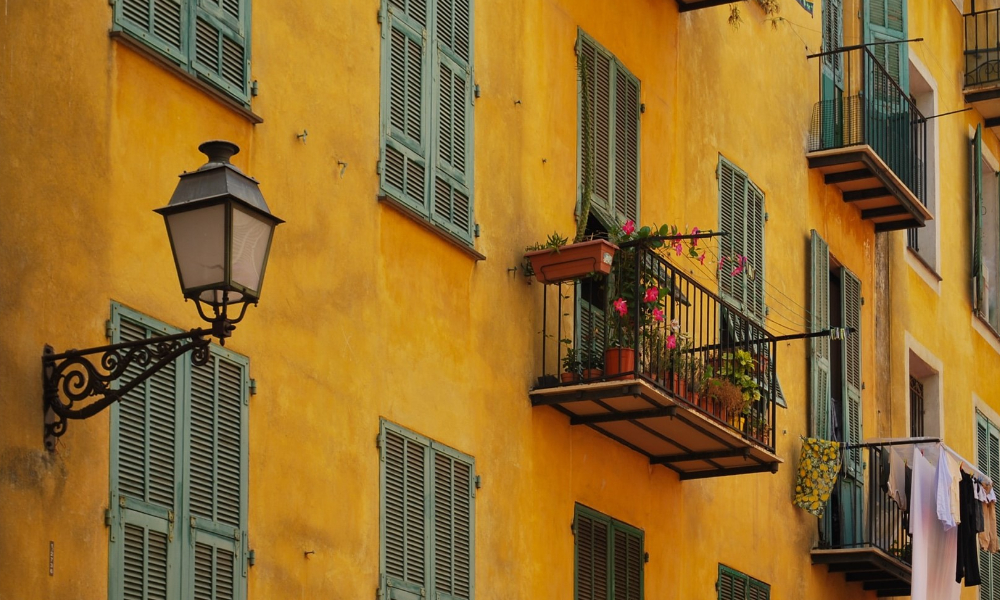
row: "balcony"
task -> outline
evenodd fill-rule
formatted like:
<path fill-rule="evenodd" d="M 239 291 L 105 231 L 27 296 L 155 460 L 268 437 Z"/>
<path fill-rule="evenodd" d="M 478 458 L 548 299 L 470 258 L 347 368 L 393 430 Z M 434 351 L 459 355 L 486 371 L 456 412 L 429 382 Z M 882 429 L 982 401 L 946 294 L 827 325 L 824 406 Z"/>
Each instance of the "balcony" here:
<path fill-rule="evenodd" d="M 776 343 L 773 336 L 682 270 L 699 262 L 679 256 L 676 261 L 690 261 L 692 265 L 676 265 L 646 243 L 623 243 L 614 259 L 610 274 L 543 286 L 542 368 L 537 386 L 528 393 L 534 407 L 549 406 L 569 416 L 570 424 L 587 426 L 688 479 L 777 471 L 780 461 L 774 451 L 777 384 L 775 378 Z M 628 306 L 616 311 L 615 300 L 624 298 Z M 652 287 L 659 291 L 656 301 L 647 302 Z M 703 279 L 715 278 L 714 272 L 705 267 Z M 662 320 L 650 307 L 662 312 Z"/>
<path fill-rule="evenodd" d="M 889 445 L 863 444 L 860 448 L 846 452 L 861 452 L 867 464 L 867 484 L 862 474 L 860 481 L 855 482 L 848 478 L 846 460 L 841 470 L 838 491 L 831 500 L 820 524 L 821 535 L 819 546 L 811 551 L 812 564 L 826 565 L 830 572 L 844 573 L 847 581 L 861 582 L 865 590 L 876 591 L 878 596 L 910 596 L 911 571 L 910 558 L 911 540 L 906 525 L 906 514 L 880 486 L 889 451 Z"/>
<path fill-rule="evenodd" d="M 1000 133 L 1000 9 L 976 11 L 976 1 L 972 1 L 972 12 L 964 16 L 965 34 L 965 58 L 964 93 L 965 101 L 975 107 L 985 119 L 986 126 L 993 128 L 995 132 Z"/>
<path fill-rule="evenodd" d="M 926 207 L 926 120 L 868 47 L 856 46 L 835 51 L 838 58 L 835 62 L 842 71 L 833 77 L 843 80 L 843 90 L 837 89 L 833 98 L 825 98 L 815 105 L 811 121 L 807 159 L 810 168 L 823 172 L 826 183 L 837 186 L 843 192 L 843 201 L 859 207 L 862 219 L 873 221 L 877 232 L 919 227 L 932 218 Z"/>

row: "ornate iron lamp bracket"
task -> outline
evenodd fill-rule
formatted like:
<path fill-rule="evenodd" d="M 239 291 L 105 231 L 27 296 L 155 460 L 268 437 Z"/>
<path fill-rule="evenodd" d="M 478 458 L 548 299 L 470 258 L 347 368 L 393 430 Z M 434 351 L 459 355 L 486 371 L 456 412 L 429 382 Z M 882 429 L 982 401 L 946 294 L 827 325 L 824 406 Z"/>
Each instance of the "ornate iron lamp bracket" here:
<path fill-rule="evenodd" d="M 192 364 L 205 366 L 209 358 L 209 345 L 215 328 L 213 323 L 213 329 L 193 329 L 189 332 L 55 354 L 51 346 L 46 345 L 42 355 L 43 377 L 43 406 L 45 413 L 45 447 L 51 451 L 55 449 L 56 440 L 65 433 L 68 419 L 86 419 L 99 413 L 188 351 L 192 351 Z M 142 367 L 143 371 L 115 389 L 114 384 L 131 368 Z M 100 355 L 99 363 L 95 363 L 94 355 Z"/>

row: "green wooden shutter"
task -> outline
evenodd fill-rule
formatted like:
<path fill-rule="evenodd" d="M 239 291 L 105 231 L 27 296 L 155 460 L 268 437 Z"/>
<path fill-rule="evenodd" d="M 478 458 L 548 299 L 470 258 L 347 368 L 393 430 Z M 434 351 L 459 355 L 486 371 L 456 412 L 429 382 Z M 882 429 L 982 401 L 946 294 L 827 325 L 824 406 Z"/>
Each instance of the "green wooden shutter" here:
<path fill-rule="evenodd" d="M 474 490 L 473 485 L 473 466 L 463 460 L 450 456 L 443 450 L 433 448 L 432 452 L 433 460 L 433 574 L 434 588 L 438 599 L 445 600 L 459 599 L 466 600 L 472 598 L 473 582 L 473 513 L 472 506 Z"/>
<path fill-rule="evenodd" d="M 609 548 L 610 523 L 608 519 L 578 507 L 575 522 L 575 549 L 576 575 L 575 600 L 608 600 L 610 591 Z"/>
<path fill-rule="evenodd" d="M 246 532 L 247 458 L 247 397 L 248 379 L 246 362 L 218 347 L 213 347 L 208 365 L 191 367 L 189 422 L 189 488 L 188 509 L 191 546 L 193 550 L 193 579 L 190 597 L 200 600 L 244 597 L 245 577 L 243 550 Z"/>
<path fill-rule="evenodd" d="M 473 88 L 471 62 L 472 42 L 472 0 L 439 0 L 436 4 L 436 64 L 434 126 L 437 151 L 432 200 L 432 219 L 440 226 L 471 242 L 473 225 L 472 186 L 473 162 Z"/>
<path fill-rule="evenodd" d="M 429 109 L 430 70 L 426 64 L 425 49 L 427 14 L 425 2 L 394 0 L 389 3 L 383 34 L 384 39 L 382 74 L 382 134 L 381 183 L 383 190 L 418 210 L 422 214 L 427 214 L 426 197 L 427 188 Z"/>
<path fill-rule="evenodd" d="M 907 28 L 906 19 L 906 0 L 872 0 L 865 3 L 866 8 L 864 28 L 866 42 L 898 41 L 906 39 Z M 871 46 L 870 50 L 904 91 L 908 91 L 908 49 L 905 43 Z"/>
<path fill-rule="evenodd" d="M 770 587 L 768 584 L 752 579 L 749 582 L 748 597 L 747 595 L 748 600 L 769 600 L 770 596 Z"/>
<path fill-rule="evenodd" d="M 613 194 L 614 216 L 621 222 L 629 220 L 638 221 L 639 207 L 639 134 L 640 112 L 640 90 L 639 81 L 616 62 L 615 74 L 614 163 L 614 190 Z"/>
<path fill-rule="evenodd" d="M 823 51 L 831 51 L 843 46 L 843 11 L 842 0 L 827 0 L 823 6 Z M 823 57 L 823 64 L 833 73 L 837 74 L 836 82 L 841 82 L 843 77 L 842 61 L 843 54 L 837 53 Z"/>
<path fill-rule="evenodd" d="M 861 355 L 861 281 L 846 268 L 841 268 L 843 313 L 845 327 L 856 329 L 857 333 L 847 336 L 842 344 L 844 372 L 843 387 L 843 395 L 846 415 L 844 421 L 846 425 L 845 442 L 852 445 L 860 444 L 862 440 Z M 863 474 L 863 456 L 861 448 L 848 451 L 846 458 L 846 463 L 848 474 L 860 479 Z"/>
<path fill-rule="evenodd" d="M 823 439 L 831 439 L 830 416 L 830 340 L 826 337 L 817 337 L 810 340 L 811 358 L 811 401 L 810 412 L 811 418 L 810 435 Z M 815 230 L 811 231 L 811 272 L 810 309 L 812 317 L 812 332 L 821 331 L 829 328 L 829 251 L 826 243 Z"/>
<path fill-rule="evenodd" d="M 617 600 L 641 600 L 643 596 L 643 565 L 644 561 L 643 536 L 641 532 L 618 522 L 612 522 L 613 539 L 612 559 L 613 569 L 613 592 L 612 599 Z"/>
<path fill-rule="evenodd" d="M 723 257 L 733 257 L 741 251 L 743 239 L 743 219 L 740 209 L 742 202 L 743 186 L 738 178 L 738 171 L 731 163 L 720 156 L 718 167 L 720 214 L 720 230 L 725 234 L 720 237 L 720 252 Z M 734 302 L 740 307 L 741 294 L 734 277 L 730 274 L 732 270 L 723 269 L 719 270 L 720 291 L 724 298 Z"/>
<path fill-rule="evenodd" d="M 122 401 L 112 406 L 111 543 L 111 598 L 116 599 L 179 598 L 180 549 L 174 534 L 176 524 L 182 454 L 179 433 L 181 373 L 177 362 L 173 362 L 128 393 Z M 167 333 L 160 325 L 131 314 L 116 305 L 112 309 L 113 343 L 133 341 Z M 133 365 L 126 370 L 123 384 L 144 370 Z"/>
<path fill-rule="evenodd" d="M 195 72 L 244 102 L 249 104 L 249 44 L 250 0 L 188 0 L 196 3 L 192 22 L 191 45 L 193 49 L 192 64 Z"/>
<path fill-rule="evenodd" d="M 114 17 L 115 29 L 128 32 L 162 53 L 180 65 L 186 64 L 187 40 L 187 9 L 180 0 L 118 0 L 114 5 Z"/>
<path fill-rule="evenodd" d="M 582 297 L 579 288 L 577 294 L 577 312 L 576 341 L 575 346 L 585 352 L 589 352 L 592 357 L 603 357 L 605 338 L 605 312 Z M 593 365 L 584 364 L 584 368 L 589 368 Z"/>
<path fill-rule="evenodd" d="M 747 600 L 749 588 L 749 580 L 748 576 L 740 572 L 720 564 L 717 584 L 719 600 Z"/>
<path fill-rule="evenodd" d="M 982 125 L 978 125 L 972 143 L 972 149 L 970 159 L 972 169 L 973 211 L 974 243 L 973 248 L 972 271 L 974 288 L 973 299 L 974 308 L 982 318 L 987 318 L 988 300 L 986 296 L 986 279 L 984 275 L 983 258 L 983 219 L 985 215 L 983 193 L 982 155 Z"/>
<path fill-rule="evenodd" d="M 976 411 L 977 435 L 977 461 L 979 469 L 995 482 L 1000 480 L 1000 430 L 982 414 Z M 982 579 L 980 589 L 980 599 L 985 600 L 993 600 L 1000 595 L 1000 555 L 979 550 L 979 554 Z M 1000 522 L 997 526 L 998 535 L 1000 535 Z"/>
<path fill-rule="evenodd" d="M 766 307 L 764 283 L 765 266 L 764 247 L 764 230 L 765 218 L 764 193 L 755 185 L 748 182 L 747 198 L 746 233 L 746 245 L 744 253 L 748 262 L 747 266 L 743 273 L 738 276 L 742 278 L 746 296 L 747 314 L 759 323 L 763 323 L 766 315 Z"/>
<path fill-rule="evenodd" d="M 578 45 L 578 51 L 587 71 L 587 90 L 581 83 L 581 121 L 581 144 L 583 143 L 583 128 L 589 126 L 593 147 L 592 165 L 583 160 L 583 150 L 581 146 L 581 173 L 584 178 L 591 176 L 593 181 L 592 192 L 592 210 L 613 222 L 614 218 L 611 181 L 612 157 L 612 130 L 613 126 L 612 111 L 612 58 L 592 40 L 581 33 Z M 585 121 L 582 112 L 586 103 L 590 108 L 590 114 Z M 582 95 L 588 95 L 589 101 L 585 103 Z M 581 192 L 584 185 L 581 180 Z"/>
<path fill-rule="evenodd" d="M 381 476 L 382 508 L 382 556 L 384 585 L 387 599 L 416 600 L 425 595 L 423 591 L 429 584 L 426 572 L 429 556 L 425 499 L 429 491 L 426 486 L 428 463 L 427 458 L 428 448 L 411 435 L 383 423 L 381 445 L 382 452 Z"/>

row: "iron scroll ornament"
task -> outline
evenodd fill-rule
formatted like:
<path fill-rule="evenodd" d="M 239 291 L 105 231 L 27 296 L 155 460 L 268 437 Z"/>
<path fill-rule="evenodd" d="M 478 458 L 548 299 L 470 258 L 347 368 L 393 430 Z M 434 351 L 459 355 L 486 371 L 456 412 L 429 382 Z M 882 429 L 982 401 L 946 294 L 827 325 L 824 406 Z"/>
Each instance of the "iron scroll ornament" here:
<path fill-rule="evenodd" d="M 198 367 L 207 364 L 210 356 L 209 347 L 213 330 L 199 328 L 188 332 L 81 350 L 72 350 L 55 355 L 52 346 L 46 345 L 42 355 L 43 377 L 43 401 L 45 412 L 45 446 L 50 451 L 55 450 L 56 440 L 65 433 L 68 420 L 86 419 L 99 413 L 134 389 L 171 362 L 188 351 L 192 351 L 192 363 Z M 114 384 L 133 366 L 142 367 L 143 371 L 115 389 Z M 94 355 L 101 355 L 98 364 L 94 360 Z"/>

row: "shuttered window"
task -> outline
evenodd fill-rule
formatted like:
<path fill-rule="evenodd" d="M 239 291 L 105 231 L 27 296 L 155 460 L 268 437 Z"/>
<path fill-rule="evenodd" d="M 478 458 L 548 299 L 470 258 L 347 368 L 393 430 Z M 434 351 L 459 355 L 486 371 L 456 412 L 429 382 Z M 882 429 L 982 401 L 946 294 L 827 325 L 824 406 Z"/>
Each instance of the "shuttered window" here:
<path fill-rule="evenodd" d="M 720 564 L 716 586 L 718 591 L 718 600 L 770 600 L 770 585 L 750 577 L 745 574 L 724 565 Z"/>
<path fill-rule="evenodd" d="M 243 599 L 246 595 L 247 415 L 247 359 L 213 345 L 207 365 L 193 366 L 189 352 L 128 393 L 112 410 L 111 527 L 111 600 Z M 115 304 L 112 308 L 113 340 L 116 344 L 179 331 Z M 139 374 L 142 369 L 130 366 L 125 378 Z"/>
<path fill-rule="evenodd" d="M 823 5 L 822 17 L 823 21 L 823 51 L 830 51 L 841 48 L 843 44 L 843 0 L 827 0 Z M 836 82 L 843 82 L 843 66 L 842 62 L 844 54 L 840 53 L 826 55 L 822 58 L 823 64 L 832 74 L 836 74 Z"/>
<path fill-rule="evenodd" d="M 382 78 L 380 183 L 384 197 L 468 245 L 472 244 L 474 225 L 473 198 L 473 0 L 382 0 Z"/>
<path fill-rule="evenodd" d="M 994 482 L 1000 481 L 1000 428 L 977 410 L 976 414 L 977 432 L 977 467 Z M 979 551 L 981 574 L 980 596 L 981 600 L 992 600 L 1000 596 L 1000 554 Z M 997 524 L 997 532 L 1000 536 L 1000 524 Z"/>
<path fill-rule="evenodd" d="M 180 68 L 209 83 L 246 106 L 250 104 L 249 83 L 250 49 L 250 0 L 114 0 L 114 31 L 122 32 L 159 53 Z"/>
<path fill-rule="evenodd" d="M 1000 174 L 984 159 L 982 147 L 982 127 L 978 126 L 972 142 L 970 160 L 972 200 L 970 208 L 973 218 L 974 240 L 972 262 L 973 290 L 973 304 L 976 314 L 995 331 L 1000 331 Z"/>
<path fill-rule="evenodd" d="M 717 176 L 719 181 L 720 215 L 720 230 L 725 233 L 720 240 L 720 249 L 723 256 L 732 259 L 741 256 L 746 258 L 746 267 L 742 273 L 734 276 L 730 267 L 719 270 L 720 288 L 722 297 L 743 311 L 745 315 L 762 324 L 766 315 L 764 279 L 764 225 L 765 221 L 764 194 L 747 176 L 744 172 L 720 155 Z"/>
<path fill-rule="evenodd" d="M 905 40 L 907 29 L 906 0 L 871 0 L 865 3 L 865 40 L 867 43 Z M 904 42 L 871 46 L 870 50 L 878 61 L 885 66 L 888 73 L 900 86 L 904 91 L 908 91 L 908 73 L 909 67 L 907 46 Z"/>
<path fill-rule="evenodd" d="M 642 531 L 578 504 L 574 520 L 575 550 L 575 600 L 641 600 L 643 596 L 644 537 Z"/>
<path fill-rule="evenodd" d="M 405 600 L 432 598 L 443 600 L 468 600 L 474 597 L 474 522 L 475 470 L 472 458 L 383 420 L 379 440 L 381 459 L 381 552 L 380 561 L 382 597 Z"/>
<path fill-rule="evenodd" d="M 589 36 L 580 31 L 577 49 L 580 76 L 579 123 L 580 197 L 582 198 L 588 177 L 591 182 L 591 210 L 602 217 L 609 229 L 628 220 L 638 221 L 639 216 L 640 82 L 621 62 Z"/>

